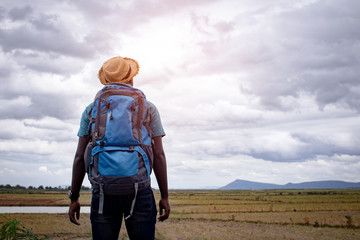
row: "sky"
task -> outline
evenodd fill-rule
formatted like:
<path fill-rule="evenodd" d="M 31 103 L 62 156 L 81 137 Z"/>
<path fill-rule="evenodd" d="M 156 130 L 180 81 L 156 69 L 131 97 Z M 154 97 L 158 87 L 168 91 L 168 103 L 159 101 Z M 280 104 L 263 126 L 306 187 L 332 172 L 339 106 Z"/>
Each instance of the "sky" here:
<path fill-rule="evenodd" d="M 1 0 L 0 8 L 0 184 L 31 186 L 57 186 L 70 185 L 73 161 L 78 139 L 77 134 L 81 114 L 102 86 L 97 77 L 98 70 L 107 59 L 116 56 L 131 57 L 139 62 L 140 71 L 134 80 L 135 87 L 142 89 L 159 110 L 166 135 L 163 139 L 167 160 L 169 189 L 184 189 L 221 187 L 237 179 L 280 184 L 327 180 L 360 182 L 360 1 L 354 0 L 255 0 L 133 0 L 129 1 L 71 0 L 50 1 L 40 0 Z M 154 176 L 152 176 L 153 187 L 157 186 Z M 86 177 L 83 185 L 90 186 Z"/>

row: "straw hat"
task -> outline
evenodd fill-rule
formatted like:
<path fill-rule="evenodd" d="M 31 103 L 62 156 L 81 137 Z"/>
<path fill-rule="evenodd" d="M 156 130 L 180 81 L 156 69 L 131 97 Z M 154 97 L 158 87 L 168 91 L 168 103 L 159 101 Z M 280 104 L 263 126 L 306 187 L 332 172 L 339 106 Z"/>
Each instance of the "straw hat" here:
<path fill-rule="evenodd" d="M 129 83 L 132 78 L 138 74 L 139 70 L 139 64 L 134 60 L 129 58 L 125 58 L 118 56 L 119 57 L 114 57 L 106 61 L 100 69 L 99 72 L 98 76 L 102 84 L 105 85 L 109 84 L 113 82 Z"/>

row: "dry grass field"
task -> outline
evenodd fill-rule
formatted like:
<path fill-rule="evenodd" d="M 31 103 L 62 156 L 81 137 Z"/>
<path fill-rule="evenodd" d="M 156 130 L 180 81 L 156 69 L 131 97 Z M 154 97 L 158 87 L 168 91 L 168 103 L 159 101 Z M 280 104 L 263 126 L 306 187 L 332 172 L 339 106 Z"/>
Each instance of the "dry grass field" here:
<path fill-rule="evenodd" d="M 178 190 L 170 192 L 171 209 L 171 217 L 167 221 L 157 223 L 156 232 L 156 239 L 203 239 L 292 239 L 297 240 L 304 239 L 360 239 L 360 190 L 280 190 L 258 191 L 192 191 Z M 54 239 L 91 239 L 91 228 L 88 214 L 81 214 L 81 226 L 75 226 L 69 222 L 66 214 L 4 214 L 0 219 L 0 225 L 8 219 L 16 219 L 28 228 L 32 228 L 34 233 Z M 47 193 L 45 194 L 0 194 L 0 205 L 5 206 L 10 204 L 19 206 L 32 205 L 44 205 L 59 206 L 68 205 L 65 193 Z M 91 196 L 89 191 L 81 194 L 81 202 L 85 205 L 89 205 Z M 126 231 L 123 227 L 119 239 L 127 239 Z M 156 198 L 159 198 L 159 193 L 155 191 Z"/>

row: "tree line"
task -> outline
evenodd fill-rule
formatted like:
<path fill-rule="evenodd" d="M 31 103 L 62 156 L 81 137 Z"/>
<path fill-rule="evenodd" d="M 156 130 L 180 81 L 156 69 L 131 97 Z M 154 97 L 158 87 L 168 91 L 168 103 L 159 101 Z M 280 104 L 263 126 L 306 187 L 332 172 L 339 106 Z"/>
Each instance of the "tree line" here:
<path fill-rule="evenodd" d="M 36 187 L 37 186 L 29 186 L 27 187 L 19 185 L 11 186 L 13 185 L 7 184 L 5 185 L 1 184 L 0 187 L 0 189 L 11 190 L 9 189 L 19 190 L 23 189 L 32 190 L 70 190 L 70 186 L 57 186 L 59 187 L 45 186 L 41 185 Z M 82 185 L 81 190 L 88 190 L 92 189 L 89 187 L 83 186 Z"/>

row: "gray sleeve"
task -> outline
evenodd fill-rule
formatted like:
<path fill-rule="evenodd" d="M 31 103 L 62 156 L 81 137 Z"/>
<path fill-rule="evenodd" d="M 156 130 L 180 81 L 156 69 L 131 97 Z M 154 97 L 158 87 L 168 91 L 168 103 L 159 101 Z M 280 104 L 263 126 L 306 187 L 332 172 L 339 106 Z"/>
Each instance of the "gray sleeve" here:
<path fill-rule="evenodd" d="M 83 112 L 81 117 L 79 130 L 78 131 L 77 136 L 86 136 L 90 133 L 88 131 L 90 121 L 88 117 L 88 114 L 92 106 L 92 103 L 88 105 Z"/>
<path fill-rule="evenodd" d="M 163 128 L 159 112 L 154 104 L 148 101 L 147 102 L 149 107 L 150 115 L 150 128 L 154 137 L 161 136 L 165 136 L 165 132 Z"/>

